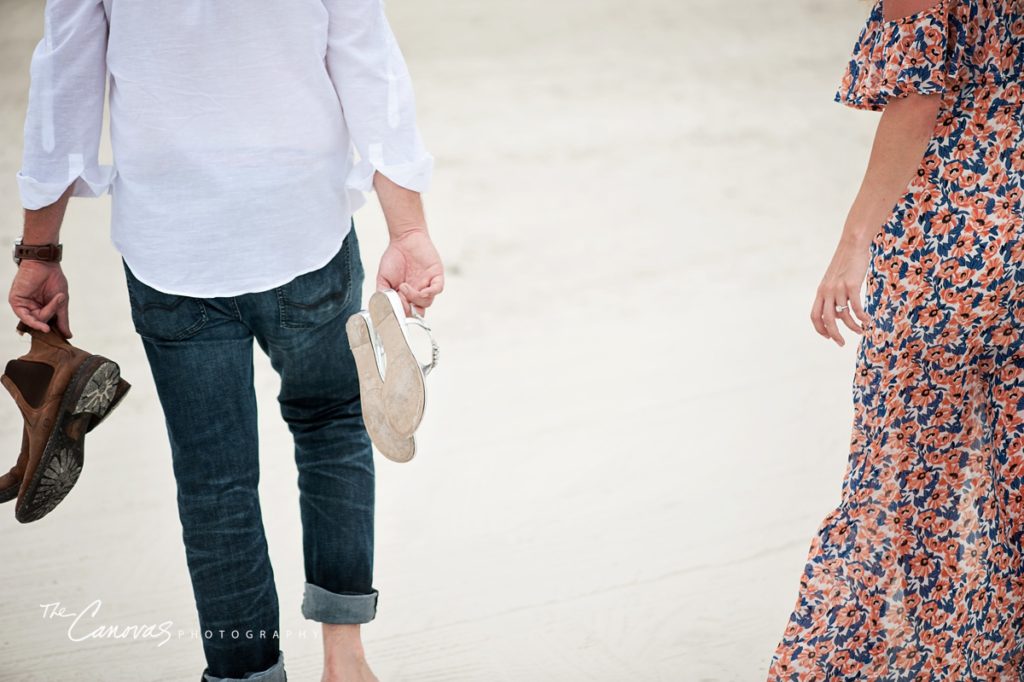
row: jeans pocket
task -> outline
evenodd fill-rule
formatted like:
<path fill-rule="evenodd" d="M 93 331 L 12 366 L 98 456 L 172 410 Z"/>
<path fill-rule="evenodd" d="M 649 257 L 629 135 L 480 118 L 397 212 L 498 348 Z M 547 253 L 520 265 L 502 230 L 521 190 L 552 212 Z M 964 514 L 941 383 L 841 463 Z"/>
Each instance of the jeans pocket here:
<path fill-rule="evenodd" d="M 338 252 L 325 266 L 297 277 L 277 289 L 281 327 L 295 329 L 314 328 L 331 321 L 347 310 L 353 300 L 353 290 L 362 285 L 362 270 L 359 258 L 358 244 L 354 229 L 351 229 Z"/>
<path fill-rule="evenodd" d="M 206 308 L 200 299 L 161 292 L 141 282 L 136 277 L 122 259 L 125 271 L 132 319 L 137 333 L 144 338 L 162 341 L 179 341 L 194 335 L 204 326 L 207 320 Z"/>

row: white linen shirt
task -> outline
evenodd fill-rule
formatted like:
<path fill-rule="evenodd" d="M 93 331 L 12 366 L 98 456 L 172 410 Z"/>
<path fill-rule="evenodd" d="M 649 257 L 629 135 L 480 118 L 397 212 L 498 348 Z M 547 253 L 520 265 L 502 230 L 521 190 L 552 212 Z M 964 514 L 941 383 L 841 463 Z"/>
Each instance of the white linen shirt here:
<path fill-rule="evenodd" d="M 409 74 L 379 0 L 249 0 L 242 2 L 127 0 L 47 0 L 43 37 L 33 53 L 22 168 L 17 176 L 23 207 L 33 210 L 54 203 L 71 184 L 74 196 L 112 195 L 111 239 L 133 272 L 144 283 L 168 293 L 200 297 L 229 296 L 271 289 L 328 263 L 348 233 L 352 213 L 364 202 L 376 170 L 407 189 L 423 192 L 429 185 L 433 164 L 418 131 Z M 113 166 L 100 166 L 98 156 L 108 73 Z"/>

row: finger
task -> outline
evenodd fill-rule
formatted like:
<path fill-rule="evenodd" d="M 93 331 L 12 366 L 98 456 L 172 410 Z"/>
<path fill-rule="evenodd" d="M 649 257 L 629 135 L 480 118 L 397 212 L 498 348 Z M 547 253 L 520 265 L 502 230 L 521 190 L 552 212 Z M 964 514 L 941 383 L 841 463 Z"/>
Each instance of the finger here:
<path fill-rule="evenodd" d="M 443 273 L 435 276 L 422 288 L 418 290 L 410 286 L 407 295 L 419 305 L 424 306 L 428 306 L 433 302 L 433 298 L 442 292 L 444 288 L 444 278 Z"/>
<path fill-rule="evenodd" d="M 823 312 L 824 302 L 823 298 L 820 294 L 814 302 L 810 316 L 813 326 L 818 334 L 825 338 L 829 338 L 829 336 L 823 322 Z"/>
<path fill-rule="evenodd" d="M 391 284 L 379 271 L 376 278 L 376 291 L 384 291 L 388 289 L 395 289 Z"/>
<path fill-rule="evenodd" d="M 405 316 L 407 317 L 411 316 L 411 308 L 410 303 L 405 293 L 402 288 L 404 283 L 399 285 L 399 286 L 396 290 L 401 301 L 403 306 Z"/>
<path fill-rule="evenodd" d="M 862 327 L 865 327 L 871 323 L 871 318 L 864 310 L 860 299 L 859 290 L 855 294 L 850 297 L 849 301 L 855 315 L 861 323 Z"/>
<path fill-rule="evenodd" d="M 440 274 L 431 279 L 427 286 L 421 289 L 420 293 L 423 295 L 435 296 L 441 293 L 444 288 L 444 278 L 443 274 Z"/>
<path fill-rule="evenodd" d="M 417 309 L 416 312 L 422 316 L 433 303 L 433 298 L 426 297 L 428 298 L 416 298 L 410 299 L 410 304 L 412 308 Z"/>
<path fill-rule="evenodd" d="M 435 294 L 440 292 L 443 288 L 444 279 L 442 273 L 426 279 L 412 278 L 407 278 L 404 283 L 408 285 L 412 291 L 419 293 L 431 293 Z"/>
<path fill-rule="evenodd" d="M 426 315 L 427 311 L 434 301 L 430 300 L 425 303 L 409 302 L 418 315 L 422 316 Z"/>
<path fill-rule="evenodd" d="M 859 324 L 855 321 L 850 310 L 850 303 L 848 298 L 845 300 L 837 299 L 837 319 L 841 320 L 850 330 L 861 335 L 863 331 Z"/>
<path fill-rule="evenodd" d="M 39 318 L 48 324 L 54 317 L 57 311 L 64 301 L 65 298 L 63 293 L 56 293 L 49 301 L 37 314 Z"/>
<path fill-rule="evenodd" d="M 417 291 L 405 282 L 400 285 L 400 292 L 409 302 L 424 309 L 428 307 L 432 304 L 434 296 L 430 293 L 424 294 L 425 290 Z"/>
<path fill-rule="evenodd" d="M 19 320 L 31 328 L 45 333 L 50 331 L 49 325 L 37 318 L 34 310 L 24 305 L 12 305 L 12 308 Z"/>
<path fill-rule="evenodd" d="M 67 301 L 57 309 L 57 326 L 60 333 L 67 339 L 71 339 L 73 335 L 70 329 L 69 318 L 69 305 Z"/>
<path fill-rule="evenodd" d="M 846 344 L 836 324 L 836 314 L 835 307 L 836 305 L 834 296 L 827 296 L 824 301 L 823 314 L 823 322 L 830 338 L 833 340 L 841 347 Z"/>
<path fill-rule="evenodd" d="M 863 335 L 864 329 L 859 316 L 855 317 L 856 310 L 860 308 L 859 299 L 859 287 L 848 286 L 845 296 L 846 300 L 844 304 L 847 308 L 844 312 L 844 323 L 852 330 L 859 334 Z"/>
<path fill-rule="evenodd" d="M 839 314 L 839 317 L 850 330 L 858 334 L 863 334 L 863 330 L 859 324 L 854 319 L 848 306 L 843 312 Z"/>
<path fill-rule="evenodd" d="M 42 316 L 39 303 L 33 298 L 12 294 L 9 297 L 9 303 L 12 309 L 21 321 L 33 329 L 45 332 L 49 331 L 48 319 Z"/>

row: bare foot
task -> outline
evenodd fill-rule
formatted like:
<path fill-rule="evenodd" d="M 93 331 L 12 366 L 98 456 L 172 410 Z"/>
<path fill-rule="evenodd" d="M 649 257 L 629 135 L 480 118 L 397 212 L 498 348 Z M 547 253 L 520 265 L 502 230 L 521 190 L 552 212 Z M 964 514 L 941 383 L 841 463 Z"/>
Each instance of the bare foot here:
<path fill-rule="evenodd" d="M 336 665 L 331 668 L 326 667 L 320 682 L 380 682 L 374 674 L 364 659 L 347 666 L 343 665 Z"/>
<path fill-rule="evenodd" d="M 323 624 L 324 668 L 321 682 L 379 682 L 367 663 L 362 643 L 359 625 L 347 625 Z"/>

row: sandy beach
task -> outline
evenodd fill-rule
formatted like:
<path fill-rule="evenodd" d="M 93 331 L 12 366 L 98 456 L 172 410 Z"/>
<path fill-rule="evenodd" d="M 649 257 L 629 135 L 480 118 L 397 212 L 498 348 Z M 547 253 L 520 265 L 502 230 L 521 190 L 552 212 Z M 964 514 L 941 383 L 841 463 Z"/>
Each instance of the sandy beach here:
<path fill-rule="evenodd" d="M 390 0 L 387 8 L 414 77 L 424 138 L 438 161 L 434 189 L 427 198 L 431 228 L 448 267 L 448 289 L 430 314 L 442 352 L 415 461 L 403 466 L 378 458 L 376 584 L 380 594 L 378 618 L 363 629 L 370 661 L 382 681 L 677 681 L 762 680 L 793 604 L 809 542 L 820 520 L 838 501 L 850 430 L 854 343 L 838 350 L 815 335 L 806 314 L 865 164 L 875 117 L 832 104 L 833 93 L 867 7 L 860 3 L 681 0 L 517 0 Z M 38 524 L 19 525 L 10 506 L 0 508 L 0 681 L 192 681 L 204 665 L 175 506 L 175 491 L 162 417 L 140 342 L 132 329 L 123 272 L 108 235 L 109 198 L 72 201 L 62 234 L 76 342 L 117 360 L 134 388 L 125 404 L 88 441 L 83 479 L 57 510 Z M 319 680 L 319 627 L 299 614 L 303 580 L 295 471 L 290 438 L 276 405 L 277 379 L 264 356 L 257 354 L 263 510 L 281 602 L 282 644 L 290 680 Z M 20 234 L 21 211 L 16 184 L 31 51 L 42 32 L 41 1 L 0 0 L 0 235 L 5 246 Z M 387 236 L 374 199 L 355 218 L 368 274 L 374 273 Z M 12 400 L 1 399 L 0 440 L 14 463 L 22 424 Z M 99 627 L 169 624 L 170 637 L 137 640 L 92 634 Z M 7 311 L 0 358 L 14 358 L 27 348 Z M 0 258 L 0 281 L 9 282 L 15 265 Z"/>

